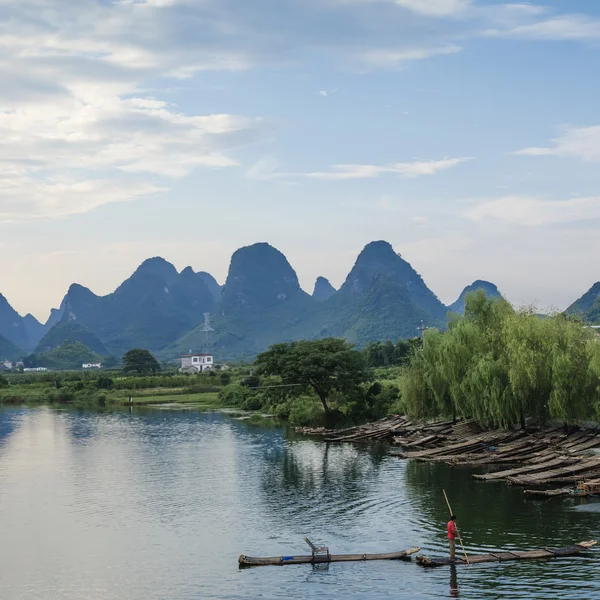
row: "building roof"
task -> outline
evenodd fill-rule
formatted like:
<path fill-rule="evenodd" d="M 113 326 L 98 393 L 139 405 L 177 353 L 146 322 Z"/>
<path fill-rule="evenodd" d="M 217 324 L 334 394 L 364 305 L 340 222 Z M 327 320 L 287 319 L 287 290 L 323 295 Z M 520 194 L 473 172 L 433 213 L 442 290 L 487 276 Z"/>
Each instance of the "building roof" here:
<path fill-rule="evenodd" d="M 181 358 L 192 357 L 196 357 L 205 356 L 203 357 L 213 356 L 212 354 L 196 353 L 192 354 L 185 354 L 181 355 Z"/>

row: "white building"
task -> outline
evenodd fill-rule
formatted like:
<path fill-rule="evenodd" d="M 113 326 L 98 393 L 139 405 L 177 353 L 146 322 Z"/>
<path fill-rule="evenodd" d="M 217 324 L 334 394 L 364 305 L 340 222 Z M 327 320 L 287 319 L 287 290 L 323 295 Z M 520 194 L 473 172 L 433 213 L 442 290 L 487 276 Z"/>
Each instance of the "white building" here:
<path fill-rule="evenodd" d="M 102 364 L 100 363 L 85 363 L 83 364 L 82 365 L 82 369 L 100 369 L 102 368 Z"/>
<path fill-rule="evenodd" d="M 180 357 L 181 365 L 179 370 L 183 373 L 192 373 L 203 372 L 211 370 L 214 368 L 214 360 L 212 355 L 204 354 L 187 354 Z"/>
<path fill-rule="evenodd" d="M 37 367 L 33 368 L 25 368 L 24 367 L 23 372 L 44 372 L 48 371 L 48 368 L 42 367 Z"/>

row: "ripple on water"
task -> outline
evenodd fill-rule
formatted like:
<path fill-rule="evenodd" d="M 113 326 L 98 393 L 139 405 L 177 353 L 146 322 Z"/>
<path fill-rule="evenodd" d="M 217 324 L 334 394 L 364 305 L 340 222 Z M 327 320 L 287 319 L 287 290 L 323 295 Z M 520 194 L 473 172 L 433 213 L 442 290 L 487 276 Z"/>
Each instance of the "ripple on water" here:
<path fill-rule="evenodd" d="M 402 461 L 369 447 L 325 444 L 307 439 L 288 439 L 285 430 L 271 426 L 264 428 L 223 415 L 191 411 L 143 411 L 139 413 L 84 413 L 45 410 L 0 410 L 0 523 L 4 544 L 0 545 L 2 600 L 80 600 L 82 593 L 95 600 L 223 599 L 262 598 L 400 599 L 443 598 L 458 584 L 460 597 L 476 600 L 497 598 L 576 599 L 600 597 L 600 570 L 595 560 L 576 558 L 550 562 L 490 564 L 469 568 L 423 570 L 407 562 L 374 562 L 237 570 L 238 554 L 281 555 L 306 552 L 303 535 L 328 544 L 333 552 L 386 552 L 421 544 L 424 554 L 446 553 L 444 529 L 448 514 L 441 490 L 447 488 L 469 551 L 566 545 L 576 540 L 600 536 L 600 523 L 593 504 L 578 507 L 572 502 L 527 503 L 519 490 L 473 482 L 468 470 Z"/>

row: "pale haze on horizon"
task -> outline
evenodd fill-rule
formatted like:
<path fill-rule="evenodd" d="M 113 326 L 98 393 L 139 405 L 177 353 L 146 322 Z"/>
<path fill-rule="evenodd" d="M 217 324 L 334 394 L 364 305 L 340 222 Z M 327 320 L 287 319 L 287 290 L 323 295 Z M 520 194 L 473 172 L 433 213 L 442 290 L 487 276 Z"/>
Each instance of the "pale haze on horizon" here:
<path fill-rule="evenodd" d="M 160 255 L 177 266 L 209 271 L 223 284 L 232 252 L 240 247 L 265 240 L 284 253 L 309 294 L 319 274 L 339 288 L 365 243 L 385 239 L 412 265 L 444 303 L 451 303 L 474 279 L 489 279 L 514 303 L 564 309 L 600 279 L 600 127 L 598 63 L 600 56 L 600 4 L 597 0 L 529 2 L 466 0 L 150 0 L 21 0 L 0 3 L 0 248 L 3 252 L 0 291 L 22 315 L 30 312 L 44 322 L 72 283 L 80 283 L 99 295 L 111 292 L 146 258 Z"/>

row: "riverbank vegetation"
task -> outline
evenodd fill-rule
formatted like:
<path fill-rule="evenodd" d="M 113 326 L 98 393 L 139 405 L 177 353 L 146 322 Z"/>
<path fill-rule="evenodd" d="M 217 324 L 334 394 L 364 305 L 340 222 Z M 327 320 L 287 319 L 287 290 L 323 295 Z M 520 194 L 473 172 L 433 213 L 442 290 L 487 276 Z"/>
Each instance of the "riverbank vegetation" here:
<path fill-rule="evenodd" d="M 0 375 L 0 403 L 44 403 L 57 404 L 66 403 L 84 405 L 102 405 L 153 404 L 174 402 L 185 403 L 193 402 L 218 406 L 220 403 L 218 395 L 222 385 L 219 377 L 205 374 L 194 376 L 189 376 L 172 373 L 157 375 L 138 376 L 125 374 L 120 371 L 99 371 L 91 372 L 72 371 L 68 372 L 20 373 Z"/>
<path fill-rule="evenodd" d="M 600 404 L 600 344 L 596 333 L 576 319 L 560 314 L 542 318 L 530 309 L 515 310 L 504 300 L 489 300 L 481 292 L 467 296 L 465 315 L 452 321 L 447 332 L 429 331 L 425 333 L 422 350 L 416 353 L 400 379 L 400 391 L 407 414 L 414 418 L 458 417 L 473 418 L 482 426 L 497 426 L 524 425 L 527 418 L 541 425 L 552 419 L 567 423 L 598 419 Z"/>
<path fill-rule="evenodd" d="M 83 372 L 11 373 L 0 377 L 0 402 L 62 402 L 106 405 L 184 402 L 194 402 L 217 407 L 230 407 L 272 414 L 297 425 L 346 426 L 376 420 L 391 414 L 406 414 L 412 419 L 472 418 L 485 427 L 521 426 L 529 419 L 540 425 L 555 419 L 565 423 L 600 419 L 600 338 L 577 319 L 559 314 L 542 318 L 531 309 L 515 309 L 503 299 L 489 300 L 481 291 L 467 296 L 464 316 L 452 315 L 447 331 L 425 330 L 423 338 L 371 343 L 359 350 L 343 340 L 333 338 L 277 344 L 258 356 L 253 364 L 233 366 L 228 371 L 187 375 L 179 374 L 174 366 L 159 365 L 149 352 L 137 349 L 125 354 L 122 369 Z"/>

